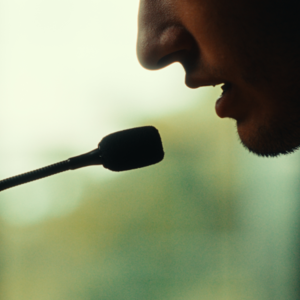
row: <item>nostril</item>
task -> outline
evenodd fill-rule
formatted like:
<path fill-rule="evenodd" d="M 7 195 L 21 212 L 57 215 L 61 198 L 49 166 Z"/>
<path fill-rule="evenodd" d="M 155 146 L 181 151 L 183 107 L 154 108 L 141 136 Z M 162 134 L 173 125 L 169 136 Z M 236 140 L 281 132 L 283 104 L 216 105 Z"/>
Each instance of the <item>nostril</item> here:
<path fill-rule="evenodd" d="M 174 52 L 166 55 L 159 59 L 157 63 L 157 68 L 163 68 L 173 63 L 177 62 L 181 63 L 184 68 L 186 72 L 192 72 L 193 70 L 196 66 L 197 61 L 199 58 L 199 51 L 197 47 L 196 46 L 191 49 L 185 49 Z"/>
<path fill-rule="evenodd" d="M 165 56 L 158 60 L 157 65 L 158 68 L 162 68 L 167 66 L 173 63 L 178 62 L 183 63 L 184 57 L 186 56 L 187 52 L 186 50 L 179 50 L 181 51 L 176 51 L 176 52 L 165 55 Z"/>

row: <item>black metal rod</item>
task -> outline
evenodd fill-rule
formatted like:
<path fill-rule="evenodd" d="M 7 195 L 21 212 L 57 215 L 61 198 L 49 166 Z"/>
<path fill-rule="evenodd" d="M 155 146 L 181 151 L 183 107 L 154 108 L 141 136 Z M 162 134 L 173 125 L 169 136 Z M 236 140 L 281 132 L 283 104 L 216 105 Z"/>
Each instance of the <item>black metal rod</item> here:
<path fill-rule="evenodd" d="M 1 181 L 0 182 L 0 191 L 19 185 L 33 181 L 39 179 L 53 175 L 62 172 L 66 171 L 70 169 L 70 160 L 66 160 L 61 162 L 54 164 L 38 169 L 25 173 L 5 179 Z"/>
<path fill-rule="evenodd" d="M 39 179 L 46 177 L 62 172 L 69 170 L 73 170 L 87 166 L 94 165 L 101 165 L 103 161 L 102 162 L 101 152 L 99 148 L 84 154 L 74 157 L 70 158 L 67 160 L 56 163 L 45 167 L 5 179 L 0 181 L 0 191 L 19 185 L 33 181 Z"/>

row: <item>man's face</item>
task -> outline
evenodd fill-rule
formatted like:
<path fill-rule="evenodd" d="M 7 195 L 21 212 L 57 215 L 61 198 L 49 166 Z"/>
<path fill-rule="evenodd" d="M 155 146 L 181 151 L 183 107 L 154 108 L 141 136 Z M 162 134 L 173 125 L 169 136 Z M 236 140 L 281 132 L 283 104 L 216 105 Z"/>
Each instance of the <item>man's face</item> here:
<path fill-rule="evenodd" d="M 298 58 L 294 53 L 292 45 L 286 43 L 284 30 L 276 32 L 276 28 L 280 28 L 280 10 L 272 11 L 273 1 L 267 0 L 141 0 L 140 6 L 138 44 L 138 57 L 143 66 L 150 69 L 158 69 L 175 62 L 181 62 L 186 72 L 186 84 L 192 88 L 211 85 L 223 84 L 224 92 L 216 104 L 216 112 L 221 118 L 228 117 L 236 120 L 238 133 L 243 144 L 251 151 L 259 155 L 270 156 L 291 152 L 300 146 L 300 90 L 297 86 L 300 76 Z"/>

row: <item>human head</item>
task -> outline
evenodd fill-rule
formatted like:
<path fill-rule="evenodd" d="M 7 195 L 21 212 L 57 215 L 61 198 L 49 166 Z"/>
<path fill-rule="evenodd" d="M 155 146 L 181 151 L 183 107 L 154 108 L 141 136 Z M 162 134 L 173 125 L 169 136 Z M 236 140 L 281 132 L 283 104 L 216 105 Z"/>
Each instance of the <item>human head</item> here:
<path fill-rule="evenodd" d="M 292 152 L 300 146 L 300 20 L 298 22 L 299 0 L 288 0 L 284 2 L 277 0 L 141 0 L 139 16 L 138 55 L 141 64 L 148 69 L 160 69 L 174 62 L 182 63 L 186 73 L 186 84 L 192 88 L 211 85 L 224 84 L 224 95 L 216 105 L 217 114 L 221 117 L 229 117 L 237 120 L 237 130 L 243 145 L 256 154 L 264 156 L 274 156 Z"/>

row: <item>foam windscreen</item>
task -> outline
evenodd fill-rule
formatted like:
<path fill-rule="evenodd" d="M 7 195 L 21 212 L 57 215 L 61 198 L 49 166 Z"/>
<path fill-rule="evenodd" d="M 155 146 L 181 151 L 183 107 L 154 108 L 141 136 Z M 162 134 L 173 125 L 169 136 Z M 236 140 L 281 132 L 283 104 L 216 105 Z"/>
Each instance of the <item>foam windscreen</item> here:
<path fill-rule="evenodd" d="M 99 144 L 100 155 L 101 155 L 104 167 L 113 171 L 122 171 L 140 168 L 160 162 L 164 156 L 163 148 L 160 136 L 158 130 L 152 126 L 145 126 L 116 132 L 103 138 Z"/>

